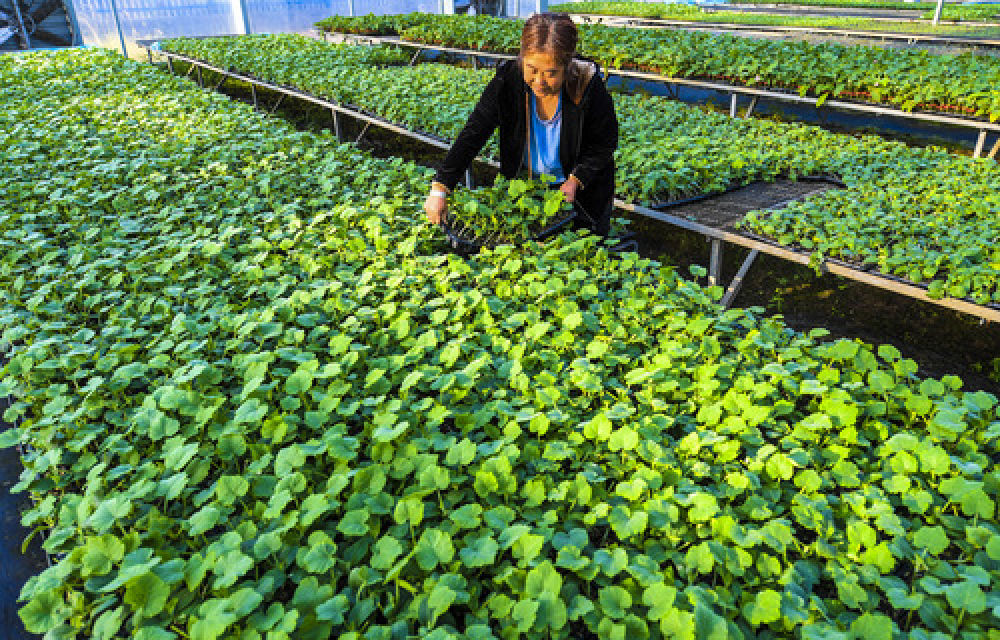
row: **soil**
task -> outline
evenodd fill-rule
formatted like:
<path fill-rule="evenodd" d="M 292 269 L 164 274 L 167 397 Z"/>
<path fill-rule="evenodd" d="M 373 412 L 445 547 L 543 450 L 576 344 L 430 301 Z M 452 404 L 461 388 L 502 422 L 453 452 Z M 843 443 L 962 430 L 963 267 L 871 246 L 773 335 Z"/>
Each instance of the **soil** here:
<path fill-rule="evenodd" d="M 18 480 L 23 469 L 18 451 L 12 448 L 0 449 L 0 593 L 0 624 L 3 631 L 0 636 L 6 640 L 33 640 L 41 637 L 25 630 L 17 612 L 23 604 L 17 601 L 22 587 L 29 578 L 45 570 L 48 566 L 45 554 L 40 545 L 39 535 L 34 537 L 22 554 L 22 544 L 31 532 L 20 524 L 21 513 L 31 508 L 31 500 L 26 493 L 11 494 L 10 489 Z M 8 405 L 8 398 L 0 398 L 0 416 Z M 12 427 L 0 421 L 0 432 Z"/>

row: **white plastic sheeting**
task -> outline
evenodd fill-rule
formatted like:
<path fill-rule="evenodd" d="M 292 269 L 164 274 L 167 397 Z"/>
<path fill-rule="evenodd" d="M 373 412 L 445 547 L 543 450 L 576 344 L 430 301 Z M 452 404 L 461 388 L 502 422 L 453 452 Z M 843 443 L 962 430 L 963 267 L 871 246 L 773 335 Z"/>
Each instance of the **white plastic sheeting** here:
<path fill-rule="evenodd" d="M 526 17 L 532 15 L 536 10 L 538 4 L 538 0 L 507 0 L 507 16 L 513 16 Z M 549 4 L 555 4 L 563 2 L 565 0 L 550 0 L 543 6 L 543 10 Z"/>
<path fill-rule="evenodd" d="M 308 32 L 316 22 L 332 15 L 350 15 L 350 0 L 241 0 L 192 0 L 72 0 L 84 44 L 120 49 L 118 23 L 131 56 L 140 54 L 134 41 L 184 36 L 202 36 L 251 33 Z M 353 0 L 354 15 L 369 13 L 382 14 L 405 13 L 416 11 L 439 13 L 446 4 L 440 0 Z M 535 0 L 520 0 L 530 15 Z M 246 13 L 245 27 L 243 15 L 244 6 Z"/>
<path fill-rule="evenodd" d="M 469 6 L 470 0 L 238 0 L 68 0 L 74 10 L 84 44 L 119 49 L 125 44 L 130 55 L 137 56 L 141 53 L 135 41 L 183 36 L 201 36 L 254 33 L 309 32 L 317 21 L 333 15 L 385 14 L 406 13 L 416 11 L 432 13 L 451 13 L 455 7 Z M 507 16 L 526 17 L 558 0 L 506 0 Z M 701 2 L 707 0 L 673 0 L 679 2 Z"/>

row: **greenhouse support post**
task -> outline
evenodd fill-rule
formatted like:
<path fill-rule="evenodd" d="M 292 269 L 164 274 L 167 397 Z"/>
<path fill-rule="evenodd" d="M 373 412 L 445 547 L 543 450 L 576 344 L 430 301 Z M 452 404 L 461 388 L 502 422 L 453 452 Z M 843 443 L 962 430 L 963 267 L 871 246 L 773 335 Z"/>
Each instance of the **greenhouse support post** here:
<path fill-rule="evenodd" d="M 233 14 L 237 21 L 236 30 L 240 31 L 244 34 L 251 34 L 250 30 L 246 0 L 231 0 L 230 4 Z"/>
<path fill-rule="evenodd" d="M 110 0 L 112 13 L 119 38 L 123 56 L 128 57 L 128 55 L 125 41 L 121 24 L 120 18 L 115 0 Z"/>
<path fill-rule="evenodd" d="M 937 3 L 932 22 L 933 25 L 937 25 L 939 24 L 942 12 L 944 0 L 937 0 Z"/>
<path fill-rule="evenodd" d="M 706 238 L 710 243 L 710 261 L 708 275 L 708 280 L 709 286 L 716 286 L 720 284 L 721 280 L 721 272 L 723 244 L 722 240 L 715 238 Z"/>
<path fill-rule="evenodd" d="M 355 5 L 354 0 L 348 0 L 348 14 L 351 18 L 355 16 Z"/>
<path fill-rule="evenodd" d="M 334 132 L 334 134 L 338 142 L 343 142 L 344 140 L 339 114 L 336 109 L 331 109 Z"/>
<path fill-rule="evenodd" d="M 16 31 L 22 39 L 25 49 L 31 49 L 30 39 L 21 11 L 18 0 L 13 0 L 12 4 L 18 24 L 22 26 Z"/>
<path fill-rule="evenodd" d="M 543 13 L 548 11 L 548 0 L 535 0 L 535 13 Z"/>

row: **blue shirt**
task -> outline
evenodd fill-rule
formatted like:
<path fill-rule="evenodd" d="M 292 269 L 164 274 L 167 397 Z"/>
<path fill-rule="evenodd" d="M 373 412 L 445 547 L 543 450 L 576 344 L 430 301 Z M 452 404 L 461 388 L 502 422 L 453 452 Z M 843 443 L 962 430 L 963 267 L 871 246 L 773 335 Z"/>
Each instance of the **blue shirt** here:
<path fill-rule="evenodd" d="M 538 115 L 535 93 L 530 94 L 531 129 L 530 142 L 530 147 L 525 150 L 525 158 L 532 170 L 533 176 L 538 176 L 544 173 L 555 177 L 558 183 L 566 180 L 559 156 L 562 112 L 562 95 L 560 91 L 557 108 L 551 120 L 541 120 Z"/>

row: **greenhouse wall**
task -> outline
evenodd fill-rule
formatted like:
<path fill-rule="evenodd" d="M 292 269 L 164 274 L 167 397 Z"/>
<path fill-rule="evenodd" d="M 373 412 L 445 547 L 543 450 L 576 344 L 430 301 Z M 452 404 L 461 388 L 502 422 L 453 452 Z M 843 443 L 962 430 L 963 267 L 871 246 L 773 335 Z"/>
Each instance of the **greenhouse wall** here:
<path fill-rule="evenodd" d="M 74 0 L 73 4 L 84 44 L 119 49 L 121 44 L 115 18 L 116 11 L 122 34 L 132 56 L 138 54 L 137 40 L 165 38 L 181 36 L 205 36 L 245 33 L 240 0 Z M 245 0 L 248 31 L 252 33 L 308 32 L 315 22 L 331 15 L 349 15 L 350 9 L 349 0 Z M 438 13 L 445 4 L 440 0 L 354 0 L 354 14 L 372 13 L 385 14 L 419 11 Z M 535 2 L 522 0 L 522 4 L 530 12 Z"/>
<path fill-rule="evenodd" d="M 141 53 L 135 42 L 141 40 L 186 36 L 201 36 L 252 33 L 309 32 L 315 22 L 332 15 L 349 15 L 352 9 L 349 0 L 244 0 L 248 28 L 244 29 L 241 0 L 74 0 L 73 5 L 84 44 L 119 49 L 123 38 L 132 56 Z M 417 11 L 437 13 L 468 5 L 470 0 L 354 0 L 353 9 L 355 15 L 370 13 L 391 14 Z M 507 0 L 507 13 L 511 16 L 528 16 L 536 10 L 538 0 Z M 115 18 L 116 12 L 121 29 L 121 38 Z"/>

